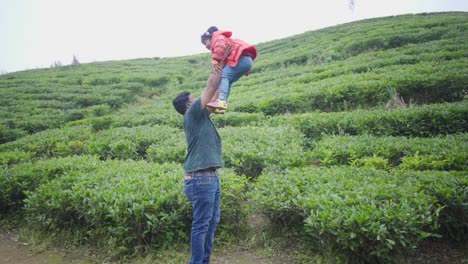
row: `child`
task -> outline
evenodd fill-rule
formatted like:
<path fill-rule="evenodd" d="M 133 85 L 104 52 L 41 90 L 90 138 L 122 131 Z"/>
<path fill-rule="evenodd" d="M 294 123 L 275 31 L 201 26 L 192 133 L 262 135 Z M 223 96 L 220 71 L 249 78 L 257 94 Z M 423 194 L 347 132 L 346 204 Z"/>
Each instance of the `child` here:
<path fill-rule="evenodd" d="M 216 113 L 223 114 L 227 107 L 227 100 L 230 94 L 231 89 L 231 85 L 244 75 L 249 75 L 254 61 L 257 55 L 257 51 L 256 47 L 238 39 L 231 38 L 233 32 L 227 31 L 221 31 L 216 27 L 212 25 L 201 37 L 201 42 L 212 54 L 212 61 L 214 68 L 220 63 L 222 58 L 227 44 L 231 45 L 232 49 L 224 64 L 226 65 L 223 69 L 218 93 L 214 97 L 214 99 L 207 106 L 214 108 Z"/>

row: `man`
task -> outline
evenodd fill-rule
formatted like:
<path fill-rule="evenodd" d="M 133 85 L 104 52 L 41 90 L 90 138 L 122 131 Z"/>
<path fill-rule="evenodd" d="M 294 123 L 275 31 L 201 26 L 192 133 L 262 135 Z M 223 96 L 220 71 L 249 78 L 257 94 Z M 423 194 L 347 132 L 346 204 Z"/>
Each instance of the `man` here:
<path fill-rule="evenodd" d="M 174 99 L 173 104 L 177 112 L 184 116 L 184 127 L 187 143 L 187 153 L 184 164 L 185 174 L 185 181 L 184 192 L 188 200 L 192 203 L 193 213 L 193 217 L 191 235 L 191 257 L 190 264 L 202 264 L 209 263 L 216 228 L 220 220 L 220 207 L 221 191 L 219 183 L 217 169 L 223 167 L 221 139 L 209 115 L 215 110 L 206 106 L 216 94 L 219 86 L 223 64 L 221 64 L 212 70 L 207 85 L 199 99 L 194 98 L 189 92 L 182 92 Z M 230 46 L 224 55 L 227 56 L 230 51 Z"/>

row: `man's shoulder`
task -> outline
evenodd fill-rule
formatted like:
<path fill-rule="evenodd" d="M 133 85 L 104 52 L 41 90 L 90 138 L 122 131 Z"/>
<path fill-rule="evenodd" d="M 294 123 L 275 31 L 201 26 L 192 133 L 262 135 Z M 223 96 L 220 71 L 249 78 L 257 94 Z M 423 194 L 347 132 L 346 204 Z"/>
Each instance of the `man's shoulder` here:
<path fill-rule="evenodd" d="M 204 112 L 203 111 L 201 104 L 201 98 L 199 98 L 193 103 L 192 104 L 187 111 L 185 116 L 187 117 L 195 115 L 199 115 Z"/>
<path fill-rule="evenodd" d="M 201 103 L 201 98 L 197 98 L 193 104 L 192 102 L 192 104 L 189 109 L 189 110 L 194 111 L 200 111 L 202 110 Z"/>

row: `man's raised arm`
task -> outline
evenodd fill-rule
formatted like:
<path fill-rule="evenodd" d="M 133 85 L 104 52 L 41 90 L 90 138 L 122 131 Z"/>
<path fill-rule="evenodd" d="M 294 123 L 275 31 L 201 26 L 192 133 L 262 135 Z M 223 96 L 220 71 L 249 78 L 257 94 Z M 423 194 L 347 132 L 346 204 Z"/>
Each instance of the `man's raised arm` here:
<path fill-rule="evenodd" d="M 207 82 L 207 85 L 202 93 L 201 98 L 201 102 L 202 108 L 206 108 L 208 103 L 209 103 L 218 89 L 219 87 L 220 82 L 225 59 L 227 58 L 231 50 L 231 46 L 227 45 L 223 58 L 222 62 L 214 67 L 213 68 Z"/>

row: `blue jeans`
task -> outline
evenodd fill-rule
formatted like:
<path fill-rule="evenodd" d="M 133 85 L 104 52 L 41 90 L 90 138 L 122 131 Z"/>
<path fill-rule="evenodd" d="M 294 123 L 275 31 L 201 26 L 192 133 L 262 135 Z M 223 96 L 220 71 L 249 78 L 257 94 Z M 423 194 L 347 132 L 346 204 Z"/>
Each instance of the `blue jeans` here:
<path fill-rule="evenodd" d="M 220 204 L 221 192 L 218 177 L 216 176 L 195 176 L 185 181 L 184 192 L 188 200 L 192 203 L 193 213 L 193 217 L 191 233 L 191 257 L 190 264 L 205 264 L 209 263 L 214 239 L 214 234 L 220 219 Z"/>
<path fill-rule="evenodd" d="M 224 67 L 222 73 L 219 89 L 220 91 L 219 96 L 219 100 L 226 101 L 230 94 L 231 89 L 231 85 L 235 82 L 240 78 L 251 70 L 253 65 L 253 61 L 251 57 L 245 55 L 240 57 L 238 62 L 235 67 L 227 66 Z"/>

